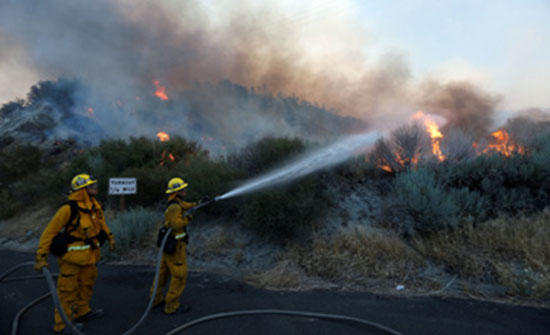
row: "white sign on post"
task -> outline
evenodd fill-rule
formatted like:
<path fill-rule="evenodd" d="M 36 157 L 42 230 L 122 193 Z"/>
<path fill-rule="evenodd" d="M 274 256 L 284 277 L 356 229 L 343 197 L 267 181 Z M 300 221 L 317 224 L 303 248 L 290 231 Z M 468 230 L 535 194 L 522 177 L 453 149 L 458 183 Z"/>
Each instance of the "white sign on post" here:
<path fill-rule="evenodd" d="M 120 195 L 133 194 L 137 194 L 137 182 L 136 178 L 109 178 L 109 195 Z"/>

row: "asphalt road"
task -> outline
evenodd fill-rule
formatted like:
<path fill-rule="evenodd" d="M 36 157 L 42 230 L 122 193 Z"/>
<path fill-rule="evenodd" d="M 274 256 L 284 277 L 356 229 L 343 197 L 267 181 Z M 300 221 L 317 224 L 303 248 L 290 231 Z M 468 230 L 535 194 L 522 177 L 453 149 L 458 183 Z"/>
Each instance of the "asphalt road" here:
<path fill-rule="evenodd" d="M 550 335 L 550 309 L 522 307 L 471 300 L 424 297 L 405 298 L 376 296 L 368 293 L 346 293 L 327 290 L 316 290 L 308 292 L 280 292 L 257 289 L 219 275 L 191 272 L 182 300 L 193 308 L 190 312 L 174 316 L 165 316 L 160 309 L 154 309 L 134 334 L 150 335 L 165 334 L 178 326 L 195 319 L 216 313 L 244 310 L 271 309 L 337 314 L 365 319 L 389 327 L 407 335 L 456 335 L 460 334 L 475 335 L 495 334 L 502 335 Z M 148 303 L 147 296 L 154 274 L 153 267 L 101 265 L 92 303 L 93 307 L 105 309 L 106 314 L 103 318 L 86 323 L 85 334 L 118 335 L 124 333 L 139 320 Z M 328 335 L 382 334 L 353 324 L 307 318 L 279 316 L 252 316 L 218 320 L 199 325 L 180 333 L 185 335 L 208 334 L 270 335 L 281 334 Z M 46 281 L 42 279 L 26 279 L 0 283 L 0 334 L 10 334 L 13 319 L 20 309 L 48 291 Z M 23 315 L 18 334 L 26 335 L 50 334 L 53 323 L 53 301 L 49 298 L 36 305 Z M 33 255 L 0 249 L 0 275 L 17 264 L 33 260 Z M 37 274 L 30 267 L 15 272 L 12 277 Z M 57 272 L 54 259 L 50 258 L 51 272 Z"/>

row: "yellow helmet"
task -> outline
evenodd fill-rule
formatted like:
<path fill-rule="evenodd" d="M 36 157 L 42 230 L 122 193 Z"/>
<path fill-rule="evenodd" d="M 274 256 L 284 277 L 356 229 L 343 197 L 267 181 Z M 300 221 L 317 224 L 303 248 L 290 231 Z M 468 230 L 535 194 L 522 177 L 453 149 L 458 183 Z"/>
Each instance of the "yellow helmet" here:
<path fill-rule="evenodd" d="M 73 191 L 75 191 L 86 187 L 92 184 L 98 183 L 97 182 L 97 180 L 92 176 L 88 174 L 82 173 L 83 174 L 79 174 L 72 179 L 71 183 L 71 187 Z"/>
<path fill-rule="evenodd" d="M 176 177 L 169 180 L 168 184 L 167 189 L 165 193 L 168 194 L 176 192 L 181 190 L 187 187 L 188 185 L 184 180 L 178 177 Z"/>

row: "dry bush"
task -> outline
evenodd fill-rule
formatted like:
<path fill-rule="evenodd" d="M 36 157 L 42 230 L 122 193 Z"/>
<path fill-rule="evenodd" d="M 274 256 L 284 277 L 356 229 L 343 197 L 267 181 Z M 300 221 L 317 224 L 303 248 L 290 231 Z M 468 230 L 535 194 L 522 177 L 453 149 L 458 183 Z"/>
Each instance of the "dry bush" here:
<path fill-rule="evenodd" d="M 422 259 L 396 235 L 390 232 L 368 231 L 364 229 L 358 229 L 345 232 L 335 236 L 327 237 L 315 236 L 310 243 L 303 245 L 294 245 L 290 247 L 286 257 L 293 260 L 303 268 L 307 275 L 320 277 L 333 282 L 345 282 L 351 284 L 367 283 L 369 279 L 392 279 L 404 281 L 410 272 L 416 271 L 423 263 Z"/>
<path fill-rule="evenodd" d="M 422 255 L 438 264 L 445 266 L 462 277 L 487 282 L 494 282 L 505 287 L 506 293 L 510 296 L 531 300 L 546 299 L 550 297 L 550 245 L 547 240 L 550 235 L 550 211 L 546 209 L 543 213 L 530 217 L 499 217 L 475 228 L 471 227 L 466 227 L 450 232 L 441 232 L 433 234 L 428 237 L 415 239 L 412 243 Z"/>
<path fill-rule="evenodd" d="M 452 163 L 468 160 L 475 158 L 476 152 L 472 144 L 473 144 L 474 140 L 468 135 L 459 129 L 451 129 L 447 135 L 441 140 L 441 152 L 445 155 L 447 164 Z"/>
<path fill-rule="evenodd" d="M 299 288 L 304 276 L 303 271 L 291 261 L 285 260 L 279 262 L 270 270 L 249 275 L 244 279 L 249 283 L 263 288 L 282 289 L 295 289 Z"/>
<path fill-rule="evenodd" d="M 236 247 L 235 237 L 234 234 L 229 233 L 225 230 L 221 229 L 215 229 L 211 234 L 205 242 L 204 248 L 208 251 L 216 255 L 222 255 L 226 254 L 228 250 L 233 249 Z"/>
<path fill-rule="evenodd" d="M 429 137 L 424 129 L 421 125 L 415 123 L 411 125 L 405 125 L 391 132 L 389 139 L 381 139 L 377 141 L 372 154 L 377 165 L 389 168 L 394 172 L 404 171 L 410 167 L 415 167 L 419 161 L 431 152 L 431 142 Z"/>

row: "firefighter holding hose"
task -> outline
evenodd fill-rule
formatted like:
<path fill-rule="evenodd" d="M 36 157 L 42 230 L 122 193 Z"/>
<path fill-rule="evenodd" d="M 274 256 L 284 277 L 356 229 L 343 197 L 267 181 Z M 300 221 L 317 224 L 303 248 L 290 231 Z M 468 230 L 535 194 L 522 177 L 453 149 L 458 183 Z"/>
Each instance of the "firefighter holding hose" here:
<path fill-rule="evenodd" d="M 70 320 L 77 321 L 74 325 L 78 330 L 83 328 L 82 322 L 103 316 L 104 312 L 100 309 L 91 310 L 90 303 L 93 289 L 97 276 L 97 264 L 100 259 L 100 247 L 102 243 L 108 240 L 110 249 L 115 250 L 115 239 L 105 221 L 102 208 L 95 197 L 98 193 L 97 180 L 90 175 L 82 173 L 74 177 L 71 183 L 71 192 L 66 203 L 60 207 L 41 235 L 36 256 L 35 269 L 39 271 L 48 266 L 47 257 L 49 252 L 58 257 L 59 275 L 57 282 L 57 291 L 63 310 Z M 54 311 L 54 334 L 64 334 L 65 326 L 57 309 Z"/>
<path fill-rule="evenodd" d="M 177 177 L 171 179 L 168 183 L 166 193 L 168 196 L 168 205 L 165 211 L 165 219 L 163 227 L 164 230 L 171 228 L 172 230 L 163 251 L 158 278 L 158 287 L 153 302 L 154 307 L 160 306 L 164 302 L 164 313 L 170 315 L 182 312 L 186 312 L 191 308 L 187 305 L 180 305 L 179 299 L 185 288 L 187 277 L 186 247 L 188 242 L 187 226 L 192 218 L 190 211 L 193 207 L 197 208 L 210 202 L 209 197 L 204 197 L 199 203 L 184 201 L 188 184 L 181 178 Z M 170 284 L 165 297 L 163 297 L 163 290 L 169 278 Z M 149 294 L 152 295 L 154 291 L 154 282 Z M 160 234 L 157 244 L 160 244 L 161 236 Z"/>

